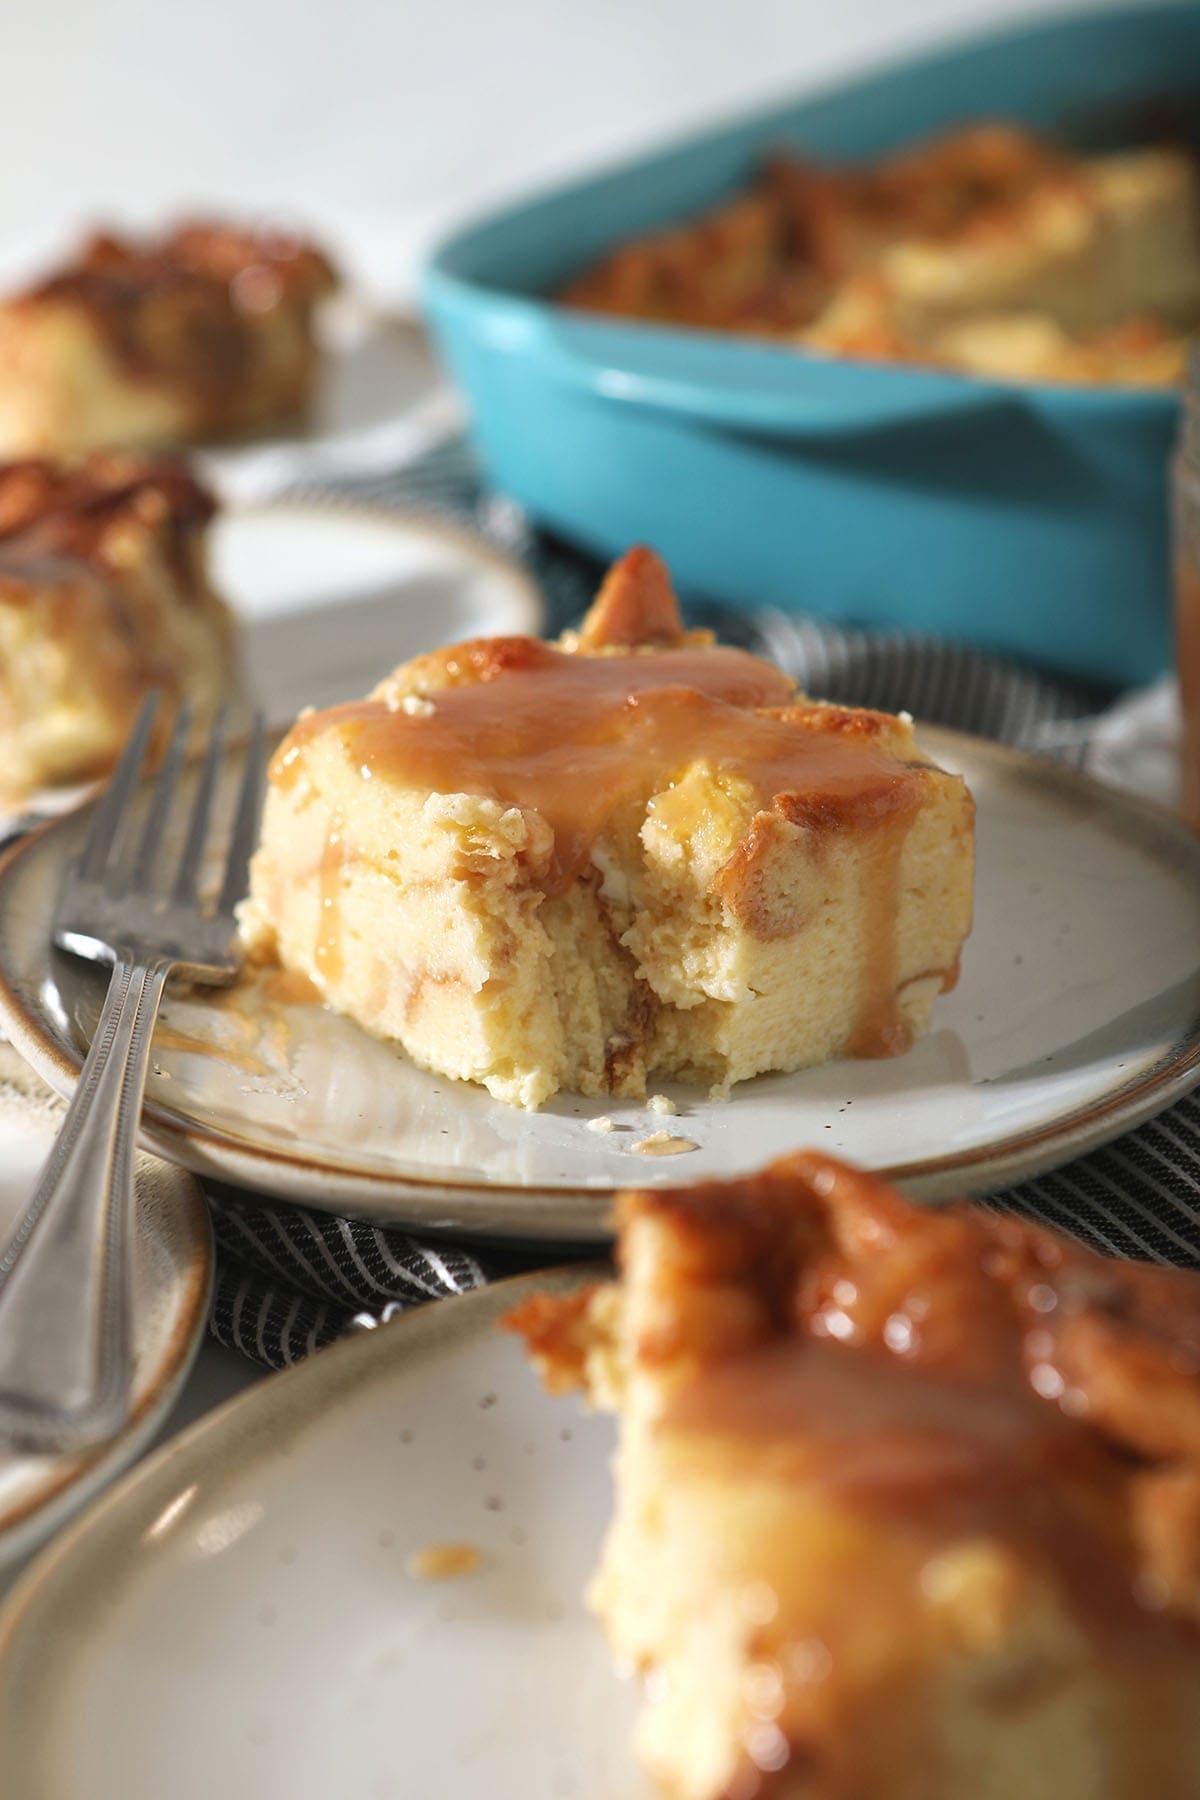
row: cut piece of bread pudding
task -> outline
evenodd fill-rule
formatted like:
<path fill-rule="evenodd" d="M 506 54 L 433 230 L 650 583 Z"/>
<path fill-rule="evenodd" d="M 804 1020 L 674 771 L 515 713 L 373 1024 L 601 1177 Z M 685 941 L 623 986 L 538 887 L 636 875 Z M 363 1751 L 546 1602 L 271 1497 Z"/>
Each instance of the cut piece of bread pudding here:
<path fill-rule="evenodd" d="M 145 696 L 155 688 L 167 697 L 157 722 L 161 737 L 168 731 L 179 703 L 185 696 L 209 713 L 226 697 L 234 680 L 235 650 L 233 618 L 209 580 L 206 540 L 216 501 L 183 464 L 173 460 L 109 451 L 72 465 L 34 459 L 0 465 L 0 805 L 19 801 L 36 788 L 102 775 L 116 762 Z"/>
<path fill-rule="evenodd" d="M 909 720 L 806 701 L 770 663 L 684 630 L 665 568 L 651 552 L 635 549 L 613 568 L 580 632 L 554 645 L 523 637 L 476 640 L 400 666 L 368 700 L 301 717 L 276 754 L 242 927 L 253 949 L 311 977 L 327 1001 L 432 1070 L 481 1083 L 502 1100 L 535 1107 L 558 1091 L 642 1096 L 649 1077 L 678 1076 L 724 1087 L 766 1070 L 794 1070 L 839 1056 L 896 1054 L 926 1027 L 935 994 L 953 984 L 972 909 L 973 803 L 961 779 L 938 770 L 918 749 Z"/>
<path fill-rule="evenodd" d="M 176 444 L 247 433 L 296 421 L 309 404 L 320 360 L 313 328 L 316 307 L 335 288 L 335 271 L 317 248 L 281 231 L 246 229 L 224 222 L 198 220 L 141 241 L 104 232 L 88 240 L 69 261 L 36 284 L 0 302 L 0 454 L 77 454 L 100 446 Z"/>
<path fill-rule="evenodd" d="M 620 1416 L 614 1515 L 591 1596 L 618 1657 L 647 1677 L 637 1748 L 648 1772 L 676 1800 L 1193 1800 L 1200 1784 L 1200 1275 L 1113 1262 L 1023 1223 L 972 1208 L 916 1209 L 884 1183 L 814 1154 L 798 1154 L 744 1181 L 624 1194 L 618 1203 L 620 1282 L 529 1299 L 510 1317 L 555 1392 L 578 1387 Z"/>

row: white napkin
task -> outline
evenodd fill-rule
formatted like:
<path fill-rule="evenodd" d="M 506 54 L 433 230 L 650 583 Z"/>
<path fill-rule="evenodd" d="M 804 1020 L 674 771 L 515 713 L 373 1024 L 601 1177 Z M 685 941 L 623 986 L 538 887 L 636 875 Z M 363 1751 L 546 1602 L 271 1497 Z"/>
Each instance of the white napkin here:
<path fill-rule="evenodd" d="M 1079 765 L 1094 779 L 1137 794 L 1171 808 L 1178 806 L 1180 717 L 1178 684 L 1174 676 L 1168 676 L 1151 686 L 1125 694 L 1100 716 L 1076 721 L 1048 723 L 1037 732 L 1030 746 L 1049 753 L 1086 745 Z"/>

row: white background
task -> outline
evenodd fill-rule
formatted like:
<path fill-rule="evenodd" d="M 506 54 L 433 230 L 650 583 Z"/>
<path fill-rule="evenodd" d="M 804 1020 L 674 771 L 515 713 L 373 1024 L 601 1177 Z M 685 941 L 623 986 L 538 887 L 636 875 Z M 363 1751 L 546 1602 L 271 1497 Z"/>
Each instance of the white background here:
<path fill-rule="evenodd" d="M 758 100 L 805 88 L 837 73 L 990 21 L 1053 10 L 1052 0 L 664 0 L 0 0 L 0 253 L 13 244 L 39 247 L 68 221 L 103 215 L 139 219 L 192 202 L 298 214 L 331 231 L 377 290 L 404 288 L 415 252 L 446 220 L 489 201 Z"/>

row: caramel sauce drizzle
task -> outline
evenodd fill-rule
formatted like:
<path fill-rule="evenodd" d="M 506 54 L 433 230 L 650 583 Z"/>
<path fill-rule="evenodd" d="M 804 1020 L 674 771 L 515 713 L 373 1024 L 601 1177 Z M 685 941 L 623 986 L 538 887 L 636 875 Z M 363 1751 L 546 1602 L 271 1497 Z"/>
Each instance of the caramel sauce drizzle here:
<path fill-rule="evenodd" d="M 883 746 L 881 717 L 796 701 L 793 683 L 775 667 L 737 648 L 688 646 L 592 655 L 567 652 L 533 638 L 497 638 L 464 643 L 438 658 L 435 684 L 420 706 L 403 706 L 404 694 L 379 695 L 301 718 L 275 756 L 271 780 L 285 789 L 295 778 L 300 752 L 317 734 L 334 730 L 363 776 L 430 793 L 471 793 L 539 815 L 550 827 L 553 845 L 547 864 L 528 873 L 549 898 L 563 893 L 587 867 L 599 834 L 626 803 L 669 790 L 698 761 L 710 766 L 719 780 L 749 784 L 764 812 L 807 828 L 816 853 L 834 831 L 850 829 L 866 840 L 875 866 L 862 903 L 861 1020 L 853 1045 L 856 1055 L 895 1055 L 910 1043 L 897 1003 L 896 928 L 904 841 L 924 790 L 924 767 L 903 761 Z M 339 908 L 345 854 L 343 820 L 334 819 L 318 872 L 321 914 L 313 961 L 327 988 L 342 972 Z M 686 832 L 704 823 L 680 810 L 676 793 L 673 821 Z M 749 906 L 744 923 L 759 935 L 772 935 Z"/>
<path fill-rule="evenodd" d="M 159 1023 L 155 1026 L 153 1042 L 155 1049 L 208 1057 L 227 1064 L 249 1075 L 267 1076 L 270 1072 L 264 1059 L 254 1051 L 226 1041 L 220 1042 Z"/>
<path fill-rule="evenodd" d="M 550 867 L 538 882 L 549 895 L 563 892 L 585 867 L 604 825 L 628 799 L 668 789 L 691 766 L 703 760 L 719 775 L 750 783 L 765 808 L 779 796 L 791 796 L 806 824 L 817 826 L 904 812 L 920 790 L 921 771 L 882 749 L 873 716 L 794 703 L 794 686 L 779 670 L 739 649 L 689 648 L 590 656 L 567 653 L 534 639 L 483 640 L 456 648 L 444 665 L 455 684 L 432 693 L 432 712 L 410 714 L 375 697 L 302 718 L 279 749 L 271 779 L 284 788 L 293 780 L 298 754 L 315 735 L 334 729 L 363 775 L 436 794 L 471 793 L 541 815 L 555 838 Z"/>
<path fill-rule="evenodd" d="M 859 1019 L 850 1048 L 851 1055 L 867 1058 L 881 1058 L 904 1053 L 912 1046 L 912 1033 L 900 1009 L 897 991 L 898 965 L 896 933 L 901 891 L 902 859 L 905 839 L 915 805 L 907 806 L 872 835 L 873 867 L 863 892 L 864 919 L 861 937 Z M 954 976 L 948 971 L 937 971 L 943 991 L 953 985 Z"/>
<path fill-rule="evenodd" d="M 698 1498 L 691 1542 L 707 1547 L 698 1595 L 741 1589 L 748 1600 L 746 1657 L 772 1681 L 746 1715 L 746 1764 L 723 1792 L 741 1797 L 777 1791 L 755 1755 L 756 1724 L 768 1716 L 780 1732 L 769 1767 L 789 1793 L 815 1769 L 828 1800 L 887 1796 L 901 1762 L 918 1775 L 902 1791 L 931 1800 L 973 1792 L 957 1751 L 953 1781 L 944 1768 L 943 1721 L 964 1705 L 956 1671 L 976 1655 L 980 1767 L 993 1731 L 1023 1730 L 1025 1708 L 1059 1695 L 1075 1663 L 1112 1682 L 1110 1703 L 1085 1714 L 1109 1793 L 1184 1800 L 1195 1793 L 1196 1738 L 1188 1699 L 1200 1665 L 1195 1489 L 1200 1465 L 1200 1281 L 1195 1272 L 1113 1261 L 1053 1233 L 971 1206 L 915 1207 L 882 1180 L 814 1152 L 799 1152 L 743 1179 L 628 1192 L 617 1201 L 623 1306 L 615 1311 L 604 1286 L 529 1296 L 502 1324 L 522 1335 L 551 1392 L 591 1387 L 596 1367 L 622 1369 L 626 1473 L 639 1469 L 638 1502 L 615 1527 L 643 1548 L 645 1581 L 680 1579 L 672 1531 L 646 1527 L 642 1495 L 663 1494 L 665 1521 L 687 1521 L 689 1496 Z M 689 1597 L 658 1638 L 686 1649 Z M 1062 1608 L 1063 1629 L 1047 1635 L 1042 1595 Z"/>
<path fill-rule="evenodd" d="M 979 1381 L 878 1350 L 799 1338 L 766 1344 L 713 1369 L 671 1404 L 657 1430 L 678 1445 L 701 1481 L 709 1470 L 751 1486 L 763 1478 L 815 1497 L 843 1517 L 856 1516 L 888 1546 L 905 1545 L 910 1570 L 921 1586 L 982 1551 L 1001 1586 L 985 1587 L 975 1605 L 1013 1609 L 1014 1637 L 1006 1675 L 996 1681 L 993 1706 L 1020 1709 L 1054 1682 L 1053 1666 L 1039 1663 L 1021 1613 L 1036 1578 L 1061 1594 L 1070 1630 L 1080 1633 L 1093 1664 L 1128 1685 L 1144 1683 L 1142 1717 L 1155 1725 L 1131 1738 L 1128 1717 L 1099 1721 L 1107 1768 L 1130 1762 L 1121 1790 L 1183 1798 L 1195 1748 L 1190 1734 L 1180 1743 L 1177 1677 L 1174 1711 L 1159 1716 L 1159 1687 L 1184 1658 L 1198 1668 L 1194 1628 L 1143 1600 L 1130 1550 L 1129 1458 L 1032 1392 L 1015 1365 Z M 894 1687 L 878 1694 L 879 1706 L 895 1699 L 899 1714 L 884 1722 L 871 1695 L 872 1733 L 862 1745 L 844 1749 L 849 1780 L 828 1790 L 844 1797 L 887 1791 L 875 1756 L 908 1752 L 925 1775 L 930 1800 L 964 1792 L 942 1780 L 941 1746 L 929 1716 L 921 1653 L 914 1653 L 906 1681 L 903 1598 L 886 1594 L 889 1557 L 882 1555 L 877 1577 L 886 1592 L 869 1603 L 863 1632 L 822 1608 L 809 1615 L 789 1605 L 786 1554 L 777 1560 L 764 1556 L 763 1579 L 780 1615 L 756 1633 L 755 1659 L 787 1669 L 794 1643 L 817 1642 L 830 1660 L 824 1690 L 831 1711 L 863 1706 L 863 1655 L 873 1632 L 896 1632 Z M 783 1689 L 779 1722 L 788 1740 L 792 1694 Z M 904 1702 L 911 1681 L 913 1710 L 906 1720 Z M 803 1751 L 802 1729 L 786 1758 Z"/>
<path fill-rule="evenodd" d="M 944 1211 L 913 1206 L 877 1178 L 809 1151 L 780 1161 L 749 1180 L 626 1196 L 622 1224 L 628 1252 L 630 1224 L 649 1218 L 666 1234 L 649 1293 L 640 1297 L 637 1357 L 644 1366 L 680 1370 L 653 1428 L 663 1441 L 683 1438 L 688 1470 L 817 1493 L 840 1514 L 862 1517 L 919 1570 L 947 1549 L 981 1545 L 1015 1553 L 1011 1567 L 1037 1572 L 1059 1591 L 1094 1663 L 1144 1687 L 1150 1715 L 1160 1672 L 1183 1656 L 1197 1667 L 1200 1588 L 1195 1581 L 1195 1513 L 1169 1510 L 1170 1483 L 1192 1480 L 1200 1447 L 1200 1285 L 1194 1273 L 1111 1261 L 1053 1234 L 964 1205 Z M 1106 1755 L 1132 1758 L 1128 1790 L 1181 1797 L 1191 1791 L 1195 1742 L 1129 1740 L 1115 1724 Z M 855 1682 L 853 1620 L 830 1632 L 832 1688 L 844 1653 L 846 1678 Z M 762 1551 L 762 1579 L 787 1584 L 788 1556 Z M 765 1657 L 787 1653 L 766 1626 L 755 1651 Z M 1024 1674 L 1035 1690 L 1048 1676 L 1033 1654 Z M 1008 1586 L 1019 1617 L 1025 1591 L 1016 1577 Z M 555 1345 L 536 1318 L 530 1342 Z M 799 1625 L 785 1604 L 779 1609 L 783 1633 Z M 1163 1560 L 1167 1537 L 1185 1554 Z M 943 1793 L 930 1765 L 928 1793 Z M 886 1616 L 885 1591 L 871 1601 Z"/>
<path fill-rule="evenodd" d="M 938 1211 L 914 1206 L 879 1178 L 812 1152 L 801 1152 L 744 1181 L 630 1196 L 626 1208 L 657 1213 L 688 1248 L 676 1278 L 752 1295 L 751 1311 L 731 1313 L 740 1336 L 672 1398 L 663 1417 L 666 1429 L 730 1431 L 743 1441 L 776 1445 L 778 1475 L 834 1488 L 856 1506 L 875 1506 L 934 1535 L 1001 1534 L 1051 1554 L 1089 1616 L 1133 1618 L 1142 1610 L 1127 1573 L 1129 1548 L 1121 1515 L 1129 1483 L 1150 1467 L 1161 1421 L 1150 1422 L 1145 1397 L 1172 1388 L 1170 1461 L 1182 1455 L 1200 1415 L 1200 1284 L 1191 1273 L 1109 1261 L 1056 1235 L 964 1205 Z M 1083 1509 L 1106 1567 L 1081 1570 L 1079 1518 L 1058 1537 L 1054 1508 Z M 651 1312 L 668 1352 L 676 1341 L 673 1311 L 695 1296 L 667 1288 L 666 1309 Z M 639 1347 L 653 1359 L 656 1341 Z"/>
<path fill-rule="evenodd" d="M 769 1342 L 714 1368 L 673 1402 L 666 1419 L 666 1429 L 735 1431 L 748 1445 L 770 1443 L 778 1477 L 835 1491 L 854 1507 L 875 1509 L 938 1538 L 1002 1533 L 1054 1551 L 1060 1561 L 1071 1562 L 1068 1545 L 1049 1545 L 1050 1497 L 1060 1488 L 1077 1497 L 1093 1483 L 1122 1484 L 1122 1465 L 1103 1442 L 1033 1392 L 1023 1374 L 1015 1334 L 1010 1364 L 999 1357 L 987 1377 L 974 1379 L 853 1339 L 848 1343 L 798 1335 Z M 1122 1582 L 1119 1597 L 1132 1617 L 1136 1605 L 1131 1582 Z M 915 1338 L 920 1326 L 906 1321 Z"/>

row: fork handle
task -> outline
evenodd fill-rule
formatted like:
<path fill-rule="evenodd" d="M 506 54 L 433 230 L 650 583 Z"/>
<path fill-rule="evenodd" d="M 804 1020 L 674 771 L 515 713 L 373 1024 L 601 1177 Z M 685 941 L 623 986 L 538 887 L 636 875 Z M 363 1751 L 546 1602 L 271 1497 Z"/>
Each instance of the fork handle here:
<path fill-rule="evenodd" d="M 171 962 L 117 959 L 94 1038 L 61 1129 L 27 1206 L 0 1255 L 0 1437 L 22 1450 L 38 1452 L 79 1448 L 111 1438 L 128 1420 L 132 1402 L 132 1227 L 135 1149 L 155 1020 Z"/>

